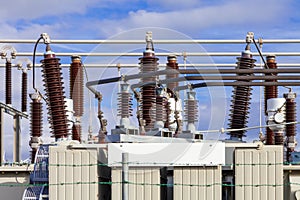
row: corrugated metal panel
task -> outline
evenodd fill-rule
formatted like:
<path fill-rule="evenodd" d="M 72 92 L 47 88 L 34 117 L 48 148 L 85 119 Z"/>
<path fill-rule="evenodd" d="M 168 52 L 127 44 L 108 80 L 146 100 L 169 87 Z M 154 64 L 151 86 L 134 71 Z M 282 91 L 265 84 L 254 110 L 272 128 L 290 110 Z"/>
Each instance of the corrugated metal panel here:
<path fill-rule="evenodd" d="M 134 183 L 129 185 L 129 199 L 132 200 L 155 200 L 160 199 L 160 168 L 152 167 L 130 167 L 129 170 L 129 182 Z M 122 170 L 119 168 L 113 168 L 112 171 L 112 200 L 118 200 L 122 199 L 122 185 L 118 183 L 122 182 Z"/>
<path fill-rule="evenodd" d="M 212 199 L 217 200 L 222 198 L 222 188 L 221 184 L 222 180 L 221 174 L 222 176 L 221 167 L 219 166 L 204 166 L 202 167 L 174 167 L 174 200 L 191 199 Z"/>
<path fill-rule="evenodd" d="M 98 188 L 97 157 L 97 153 L 96 149 L 87 149 L 89 150 L 81 149 L 71 150 L 66 148 L 65 146 L 55 146 L 50 148 L 49 163 L 54 164 L 60 164 L 61 166 L 50 165 L 49 170 L 49 200 L 83 200 L 90 199 L 88 200 L 98 199 Z"/>
<path fill-rule="evenodd" d="M 242 200 L 253 200 L 251 199 L 261 200 L 270 199 L 275 200 L 279 200 L 283 199 L 283 157 L 283 146 L 263 146 L 262 149 L 249 149 L 239 148 L 235 150 L 235 185 L 236 183 L 235 192 L 236 198 Z"/>

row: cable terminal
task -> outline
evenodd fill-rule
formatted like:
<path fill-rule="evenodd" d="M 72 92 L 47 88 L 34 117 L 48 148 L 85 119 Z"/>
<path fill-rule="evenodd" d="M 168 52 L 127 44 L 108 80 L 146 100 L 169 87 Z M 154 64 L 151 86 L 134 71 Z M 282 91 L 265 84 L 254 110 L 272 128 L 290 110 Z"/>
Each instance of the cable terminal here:
<path fill-rule="evenodd" d="M 42 33 L 41 35 L 41 39 L 42 37 L 44 41 L 44 44 L 50 44 L 51 42 L 49 35 L 46 33 Z"/>

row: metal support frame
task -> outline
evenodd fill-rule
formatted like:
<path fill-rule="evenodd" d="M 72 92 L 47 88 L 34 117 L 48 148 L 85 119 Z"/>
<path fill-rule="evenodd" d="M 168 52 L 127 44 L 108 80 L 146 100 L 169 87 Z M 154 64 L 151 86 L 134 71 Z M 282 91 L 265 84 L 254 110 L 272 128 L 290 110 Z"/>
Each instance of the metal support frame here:
<path fill-rule="evenodd" d="M 2 107 L 0 107 L 0 165 L 2 165 L 4 156 L 4 134 L 3 136 L 4 132 L 3 134 L 4 124 L 4 108 Z"/>
<path fill-rule="evenodd" d="M 129 183 L 128 185 L 129 179 L 129 163 L 128 165 L 129 158 L 129 154 L 127 153 L 122 153 L 122 200 L 128 200 L 129 198 Z"/>
<path fill-rule="evenodd" d="M 16 109 L 1 102 L 0 103 L 0 164 L 1 166 L 4 162 L 3 163 L 4 155 L 4 113 L 6 113 L 12 116 L 13 116 L 14 124 L 13 128 L 14 130 L 14 140 L 13 153 L 14 153 L 13 157 L 13 161 L 16 162 L 20 162 L 21 160 L 21 153 L 20 149 L 21 141 L 21 131 L 20 127 L 21 119 L 22 117 L 28 119 L 28 115 L 24 113 L 23 113 Z"/>
<path fill-rule="evenodd" d="M 20 118 L 22 118 L 17 114 L 13 116 L 14 122 L 14 145 L 13 150 L 14 148 L 13 161 L 16 162 L 20 162 L 21 160 L 21 154 L 20 150 L 21 146 L 20 147 L 21 143 L 21 137 L 20 120 L 21 122 Z"/>

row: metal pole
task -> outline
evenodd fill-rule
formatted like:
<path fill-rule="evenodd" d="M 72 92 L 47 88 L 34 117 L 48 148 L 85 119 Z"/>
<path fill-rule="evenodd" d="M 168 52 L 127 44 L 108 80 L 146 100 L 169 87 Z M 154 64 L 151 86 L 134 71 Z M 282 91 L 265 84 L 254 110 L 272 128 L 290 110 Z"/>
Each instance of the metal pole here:
<path fill-rule="evenodd" d="M 18 115 L 14 115 L 14 154 L 13 156 L 14 162 L 20 162 L 20 142 L 21 144 L 20 140 L 21 138 L 20 125 L 20 116 Z"/>
<path fill-rule="evenodd" d="M 223 39 L 225 40 L 217 39 L 201 39 L 203 40 L 197 39 L 183 39 L 181 40 L 154 40 L 155 44 L 197 44 L 195 43 L 202 44 L 243 44 L 245 43 L 245 39 Z M 52 45 L 53 44 L 144 44 L 146 40 L 69 40 L 65 39 L 59 40 L 54 40 L 55 39 L 51 40 Z M 300 39 L 264 39 L 263 42 L 265 44 L 270 43 L 274 44 L 283 43 L 300 43 Z M 37 41 L 34 39 L 2 39 L 1 38 L 0 43 L 11 43 L 15 44 L 20 43 L 30 44 L 31 43 L 33 44 Z M 256 40 L 257 44 L 260 40 Z"/>
<path fill-rule="evenodd" d="M 144 54 L 142 53 L 132 53 L 124 52 L 108 53 L 96 52 L 92 53 L 82 52 L 76 52 L 76 55 L 83 56 L 81 57 L 87 56 L 94 57 L 99 57 L 103 56 L 106 57 L 110 56 L 115 57 L 123 56 L 134 57 L 141 56 Z M 239 56 L 242 54 L 239 52 L 185 52 L 186 57 L 187 56 L 220 56 L 224 57 L 231 56 Z M 300 56 L 300 52 L 265 52 L 261 55 L 265 56 L 269 55 L 284 56 Z M 68 57 L 74 55 L 74 52 L 66 52 L 62 53 L 56 53 L 56 56 L 62 57 L 66 56 Z M 28 57 L 33 55 L 33 53 L 31 52 L 20 52 L 16 53 L 16 56 L 24 56 Z M 159 52 L 155 54 L 157 55 L 155 56 L 166 56 L 170 55 L 170 53 L 166 52 Z M 178 56 L 184 56 L 184 53 L 180 52 L 175 52 L 171 54 Z M 37 52 L 36 55 L 40 57 L 44 55 L 44 53 L 42 52 Z M 259 53 L 253 53 L 253 56 L 259 56 Z"/>
<path fill-rule="evenodd" d="M 4 138 L 3 134 L 4 124 L 4 110 L 1 106 L 0 108 L 0 165 L 4 164 L 3 163 L 4 157 Z"/>
<path fill-rule="evenodd" d="M 186 64 L 187 69 L 188 68 L 192 67 L 213 67 L 217 68 L 234 67 L 237 65 L 234 63 L 196 63 L 192 64 Z M 89 64 L 87 63 L 83 65 L 86 68 L 118 68 L 118 64 L 109 64 L 97 63 Z M 300 67 L 300 63 L 298 62 L 294 62 L 296 63 L 278 63 L 277 66 L 280 67 Z M 135 63 L 129 64 L 125 63 L 127 64 L 121 64 L 121 67 L 124 68 L 136 68 L 140 67 L 140 65 Z M 70 64 L 61 64 L 60 66 L 63 68 L 69 68 L 70 66 Z M 165 68 L 165 64 L 159 64 L 158 67 L 163 68 Z M 0 64 L 0 68 L 4 68 L 5 66 L 4 64 Z M 36 64 L 35 67 L 41 67 L 42 65 L 40 64 Z M 178 64 L 179 67 L 184 67 L 184 64 Z M 11 66 L 14 67 L 18 67 L 16 66 Z"/>
<path fill-rule="evenodd" d="M 122 153 L 122 200 L 129 200 L 129 187 L 128 183 L 129 179 L 129 167 L 128 162 L 129 154 L 127 153 Z"/>

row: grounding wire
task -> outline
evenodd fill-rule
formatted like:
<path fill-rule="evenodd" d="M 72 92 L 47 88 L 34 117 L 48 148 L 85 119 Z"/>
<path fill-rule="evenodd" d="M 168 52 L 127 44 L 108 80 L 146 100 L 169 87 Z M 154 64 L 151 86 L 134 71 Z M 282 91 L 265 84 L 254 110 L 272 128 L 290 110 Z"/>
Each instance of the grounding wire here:
<path fill-rule="evenodd" d="M 253 36 L 253 43 L 254 43 L 257 50 L 260 56 L 260 57 L 265 65 L 268 70 L 269 68 L 263 56 L 261 51 L 260 50 L 260 49 L 257 44 Z"/>
<path fill-rule="evenodd" d="M 35 62 L 36 52 L 37 46 L 39 43 L 41 39 L 43 39 L 42 35 L 40 38 L 39 36 L 39 38 L 36 42 L 34 47 L 33 56 L 33 67 L 32 65 L 33 69 L 32 68 L 33 72 L 33 90 L 34 88 L 37 92 L 37 90 L 35 86 Z"/>
<path fill-rule="evenodd" d="M 262 126 L 262 86 L 260 86 L 259 89 L 259 126 Z M 260 56 L 260 68 L 263 69 L 263 66 L 262 59 Z M 262 44 L 261 42 L 259 47 L 261 48 L 259 48 L 262 53 Z M 262 132 L 262 128 L 261 127 L 259 131 L 260 133 L 260 134 L 264 133 Z M 260 81 L 263 82 L 263 80 Z"/>
<path fill-rule="evenodd" d="M 93 119 L 92 114 L 92 101 L 91 94 L 90 90 L 88 90 L 89 106 L 89 122 L 88 131 L 89 135 L 91 130 L 92 133 L 92 125 L 93 121 L 92 117 Z M 84 64 L 82 62 L 82 67 L 83 65 L 85 76 L 88 83 L 89 80 L 87 70 Z"/>
<path fill-rule="evenodd" d="M 226 129 L 222 128 L 218 130 L 206 130 L 198 131 L 196 132 L 203 133 L 213 133 L 220 132 L 222 133 L 235 131 L 250 130 L 254 129 L 263 128 L 271 127 L 281 125 L 299 124 L 300 124 L 300 121 L 295 121 L 297 122 L 292 122 L 277 124 L 273 124 L 261 126 L 254 126 L 245 128 L 237 129 Z"/>

